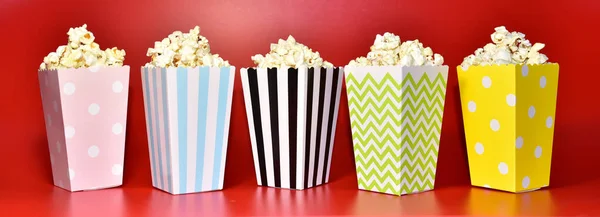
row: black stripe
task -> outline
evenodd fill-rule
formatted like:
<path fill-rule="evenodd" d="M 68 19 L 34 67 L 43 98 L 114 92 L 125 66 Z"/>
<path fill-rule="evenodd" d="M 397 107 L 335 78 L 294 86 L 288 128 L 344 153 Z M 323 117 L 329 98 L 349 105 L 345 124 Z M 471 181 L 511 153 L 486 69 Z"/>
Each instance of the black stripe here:
<path fill-rule="evenodd" d="M 331 98 L 329 112 L 328 125 L 326 141 L 325 156 L 323 168 L 322 182 L 320 183 L 325 183 L 326 179 L 326 176 L 328 169 L 327 167 L 329 162 L 329 155 L 331 147 L 332 140 L 330 140 L 331 136 L 333 130 L 333 125 L 334 119 L 334 115 L 335 109 L 338 104 L 337 102 L 336 104 L 338 80 L 339 72 L 339 68 L 334 68 L 333 75 L 333 83 L 331 91 Z"/>
<path fill-rule="evenodd" d="M 278 92 L 277 83 L 277 68 L 269 68 L 267 73 L 268 79 L 270 114 L 272 145 L 273 162 L 274 172 L 275 187 L 281 187 L 281 172 L 279 142 L 279 134 L 278 111 L 278 99 L 277 90 Z"/>
<path fill-rule="evenodd" d="M 304 189 L 308 188 L 308 175 L 309 171 L 310 153 L 310 140 L 311 136 L 312 114 L 312 108 L 314 80 L 314 68 L 309 68 L 307 74 L 307 90 L 306 94 L 307 98 L 306 103 L 306 124 L 305 131 L 306 135 L 305 142 L 305 151 L 304 155 L 305 157 L 304 162 L 305 160 L 304 173 Z"/>
<path fill-rule="evenodd" d="M 258 88 L 257 73 L 257 69 L 250 68 L 248 71 L 248 77 L 252 108 L 253 113 L 254 125 L 256 139 L 257 153 L 259 164 L 261 178 L 261 182 L 263 186 L 268 186 L 267 179 L 265 157 L 263 136 L 261 118 L 260 104 Z"/>
<path fill-rule="evenodd" d="M 326 68 L 321 68 L 320 79 L 320 83 L 318 111 L 317 127 L 315 147 L 315 160 L 313 174 L 313 186 L 316 186 L 317 176 L 319 165 L 319 159 L 321 142 L 320 137 L 321 137 L 322 120 L 324 113 L 323 108 L 324 104 L 324 100 L 326 85 L 326 79 L 327 73 Z"/>
<path fill-rule="evenodd" d="M 298 69 L 290 68 L 288 70 L 288 96 L 289 104 L 288 108 L 289 120 L 289 144 L 290 184 L 290 189 L 296 189 L 296 175 L 297 165 L 296 161 L 297 151 L 297 134 L 297 109 L 298 73 Z"/>

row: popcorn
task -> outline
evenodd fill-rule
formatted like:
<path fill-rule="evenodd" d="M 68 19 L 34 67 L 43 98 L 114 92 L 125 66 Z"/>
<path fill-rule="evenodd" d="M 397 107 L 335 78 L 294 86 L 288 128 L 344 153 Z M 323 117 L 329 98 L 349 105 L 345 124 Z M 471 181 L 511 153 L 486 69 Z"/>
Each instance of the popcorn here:
<path fill-rule="evenodd" d="M 151 62 L 147 63 L 144 67 L 184 67 L 191 68 L 199 66 L 208 66 L 219 67 L 230 66 L 229 62 L 224 60 L 217 54 L 211 54 L 210 51 L 209 41 L 205 37 L 200 35 L 200 29 L 197 25 L 194 29 L 191 29 L 189 33 L 183 33 L 180 31 L 175 31 L 161 41 L 155 42 L 154 48 L 149 48 L 146 55 L 151 57 Z"/>
<path fill-rule="evenodd" d="M 125 51 L 117 49 L 116 47 L 102 51 L 97 43 L 94 42 L 95 38 L 92 32 L 88 32 L 86 23 L 80 27 L 70 28 L 67 34 L 68 36 L 68 41 L 67 45 L 59 46 L 56 51 L 48 54 L 40 65 L 39 70 L 67 68 L 75 68 L 101 66 L 122 66 L 124 61 Z"/>
<path fill-rule="evenodd" d="M 106 49 L 104 53 L 106 54 L 106 65 L 122 65 L 124 60 L 125 52 L 124 50 L 119 50 L 115 47 L 108 49 Z"/>
<path fill-rule="evenodd" d="M 320 56 L 319 52 L 314 52 L 309 48 L 301 43 L 297 43 L 294 37 L 290 35 L 287 40 L 279 39 L 277 44 L 272 43 L 270 46 L 270 52 L 264 56 L 259 54 L 252 56 L 251 58 L 256 65 L 260 68 L 291 67 L 289 68 L 310 67 L 323 67 L 330 68 L 335 67 L 331 63 L 323 60 Z"/>
<path fill-rule="evenodd" d="M 366 57 L 360 57 L 354 60 L 350 61 L 349 66 L 387 66 L 391 65 L 412 66 L 433 65 L 438 66 L 443 64 L 443 57 L 439 54 L 434 54 L 430 47 L 424 47 L 418 40 L 401 42 L 400 37 L 391 33 L 387 32 L 382 35 L 377 35 L 373 45 L 370 47 L 370 51 Z"/>
<path fill-rule="evenodd" d="M 464 58 L 461 67 L 465 69 L 472 65 L 483 65 L 481 66 L 496 64 L 541 64 L 546 63 L 548 59 L 546 55 L 539 53 L 540 50 L 546 46 L 541 43 L 536 43 L 532 45 L 529 41 L 525 39 L 525 34 L 517 32 L 510 32 L 503 26 L 495 27 L 495 32 L 491 35 L 492 43 L 486 44 L 483 48 L 479 48 L 472 54 Z"/>

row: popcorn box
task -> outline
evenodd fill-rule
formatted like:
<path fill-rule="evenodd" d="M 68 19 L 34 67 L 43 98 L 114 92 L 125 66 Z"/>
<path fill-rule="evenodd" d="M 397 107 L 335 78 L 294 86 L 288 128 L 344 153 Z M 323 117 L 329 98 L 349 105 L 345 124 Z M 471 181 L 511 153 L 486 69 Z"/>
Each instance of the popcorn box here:
<path fill-rule="evenodd" d="M 183 194 L 219 190 L 223 189 L 223 185 L 228 138 L 235 71 L 235 67 L 197 67 L 193 68 L 173 67 L 165 68 L 153 67 L 141 69 L 148 140 L 153 186 L 157 188 L 172 194 Z"/>
<path fill-rule="evenodd" d="M 551 159 L 558 80 L 559 64 L 527 65 L 512 65 L 471 66 L 465 71 L 461 67 L 457 68 L 470 172 L 471 184 L 475 186 L 483 187 L 512 192 L 521 192 L 535 190 L 549 185 Z"/>
<path fill-rule="evenodd" d="M 263 186 L 301 190 L 317 186 L 329 182 L 329 177 L 342 82 L 343 68 L 310 68 L 303 67 L 299 68 L 241 68 L 241 76 L 250 133 L 254 163 L 258 185 Z"/>
<path fill-rule="evenodd" d="M 354 151 L 359 189 L 389 194 L 400 195 L 422 192 L 433 189 L 434 185 L 446 91 L 448 72 L 448 66 L 375 66 L 353 67 L 347 66 L 346 71 L 346 81 Z"/>
<path fill-rule="evenodd" d="M 122 174 L 123 168 L 129 81 L 129 65 L 120 67 L 101 67 L 49 70 L 39 70 L 38 74 L 47 134 L 54 185 L 72 192 L 76 191 L 108 188 L 122 185 Z"/>

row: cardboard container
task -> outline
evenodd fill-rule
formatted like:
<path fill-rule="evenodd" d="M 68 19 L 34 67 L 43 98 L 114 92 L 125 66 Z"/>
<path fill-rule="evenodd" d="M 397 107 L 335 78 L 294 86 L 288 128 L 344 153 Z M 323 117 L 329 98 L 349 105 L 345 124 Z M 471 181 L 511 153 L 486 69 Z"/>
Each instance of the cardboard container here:
<path fill-rule="evenodd" d="M 332 155 L 342 82 L 343 68 L 317 68 L 241 68 L 241 76 L 252 147 L 255 168 L 258 185 L 272 187 L 300 190 L 320 185 L 328 182 Z"/>
<path fill-rule="evenodd" d="M 433 189 L 434 185 L 447 82 L 448 72 L 448 66 L 416 66 L 412 67 L 390 66 L 367 66 L 365 67 L 346 67 L 346 81 L 351 125 L 359 189 L 397 195 L 409 194 Z"/>
<path fill-rule="evenodd" d="M 227 149 L 234 79 L 235 73 L 235 67 L 161 68 L 141 68 L 149 150 L 151 163 L 152 181 L 154 187 L 173 194 L 180 194 L 219 190 L 223 189 L 224 172 Z"/>
<path fill-rule="evenodd" d="M 129 81 L 129 65 L 120 67 L 99 67 L 72 69 L 44 70 L 38 71 L 39 81 L 46 127 L 54 185 L 72 192 L 76 191 L 108 188 L 122 185 L 122 180 Z"/>
<path fill-rule="evenodd" d="M 466 71 L 458 67 L 458 75 L 471 181 L 471 185 L 513 192 L 520 192 L 533 190 L 548 186 L 549 182 L 556 103 L 558 80 L 558 64 L 545 64 L 541 65 L 509 65 L 471 66 Z"/>

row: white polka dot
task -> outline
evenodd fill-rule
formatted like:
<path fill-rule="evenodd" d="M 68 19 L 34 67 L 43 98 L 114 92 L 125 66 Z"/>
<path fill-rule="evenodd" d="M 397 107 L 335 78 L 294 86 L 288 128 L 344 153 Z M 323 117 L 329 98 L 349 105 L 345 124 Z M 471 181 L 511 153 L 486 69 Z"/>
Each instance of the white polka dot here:
<path fill-rule="evenodd" d="M 55 101 L 53 101 L 53 108 L 55 112 L 58 112 L 58 103 Z"/>
<path fill-rule="evenodd" d="M 546 84 L 547 83 L 546 78 L 545 76 L 541 76 L 540 81 L 540 86 L 541 88 L 545 88 Z"/>
<path fill-rule="evenodd" d="M 547 128 L 551 128 L 553 124 L 553 118 L 550 116 L 546 118 L 546 126 Z"/>
<path fill-rule="evenodd" d="M 493 118 L 490 122 L 490 127 L 492 130 L 493 131 L 498 131 L 500 128 L 500 124 L 498 120 L 494 119 Z"/>
<path fill-rule="evenodd" d="M 507 170 L 509 169 L 507 164 L 503 162 L 500 162 L 498 165 L 498 169 L 501 174 L 504 175 L 508 174 L 509 171 Z"/>
<path fill-rule="evenodd" d="M 98 72 L 100 68 L 100 66 L 91 66 L 93 67 L 89 67 L 90 72 Z"/>
<path fill-rule="evenodd" d="M 67 126 L 66 128 L 65 126 L 65 137 L 68 138 L 72 138 L 75 134 L 75 128 L 71 126 Z"/>
<path fill-rule="evenodd" d="M 535 149 L 534 154 L 536 158 L 540 158 L 542 154 L 542 148 L 541 146 L 537 146 Z"/>
<path fill-rule="evenodd" d="M 121 175 L 123 171 L 123 166 L 120 164 L 114 164 L 112 168 L 112 174 L 115 175 Z"/>
<path fill-rule="evenodd" d="M 534 105 L 530 106 L 528 110 L 528 114 L 529 118 L 533 118 L 535 115 L 536 110 L 534 106 L 532 106 Z"/>
<path fill-rule="evenodd" d="M 120 134 L 120 132 L 121 134 L 123 130 L 123 126 L 119 123 L 117 123 L 113 125 L 112 128 L 112 132 L 116 135 Z"/>
<path fill-rule="evenodd" d="M 476 110 L 476 103 L 473 101 L 469 101 L 468 104 L 468 110 L 471 112 L 475 112 Z"/>
<path fill-rule="evenodd" d="M 506 101 L 509 106 L 515 106 L 516 102 L 516 96 L 513 94 L 508 94 L 506 97 Z"/>
<path fill-rule="evenodd" d="M 491 186 L 487 184 L 486 184 L 482 186 L 486 188 L 491 188 Z"/>
<path fill-rule="evenodd" d="M 484 76 L 482 80 L 482 85 L 486 88 L 490 88 L 492 84 L 492 81 L 490 77 L 486 76 Z"/>
<path fill-rule="evenodd" d="M 523 65 L 522 70 L 522 76 L 527 76 L 528 74 L 528 72 L 529 70 L 527 65 Z"/>
<path fill-rule="evenodd" d="M 524 188 L 528 188 L 528 187 L 530 183 L 530 178 L 527 176 L 525 176 L 522 181 L 522 187 Z"/>
<path fill-rule="evenodd" d="M 91 104 L 90 104 L 88 108 L 88 112 L 92 115 L 96 115 L 98 114 L 100 110 L 100 106 L 98 104 L 94 103 L 93 103 Z"/>
<path fill-rule="evenodd" d="M 52 120 L 50 115 L 48 114 L 46 117 L 46 119 L 48 123 L 49 126 L 52 126 Z"/>
<path fill-rule="evenodd" d="M 522 148 L 524 141 L 522 137 L 520 136 L 518 136 L 516 140 L 516 148 L 518 149 Z"/>
<path fill-rule="evenodd" d="M 100 151 L 98 147 L 98 146 L 93 145 L 88 148 L 88 156 L 92 158 L 94 158 L 98 156 L 99 155 L 99 151 Z"/>
<path fill-rule="evenodd" d="M 69 168 L 68 170 L 69 174 L 69 179 L 72 180 L 75 178 L 75 173 L 73 169 Z"/>
<path fill-rule="evenodd" d="M 61 153 L 61 145 L 60 141 L 57 141 L 56 144 L 56 148 L 58 153 Z"/>
<path fill-rule="evenodd" d="M 482 155 L 484 152 L 484 148 L 483 144 L 482 144 L 479 142 L 478 141 L 475 145 L 475 150 L 477 154 Z"/>
<path fill-rule="evenodd" d="M 112 88 L 113 92 L 118 93 L 122 92 L 123 88 L 123 84 L 120 81 L 116 81 L 112 84 Z"/>
<path fill-rule="evenodd" d="M 76 89 L 75 85 L 73 83 L 69 82 L 68 82 L 64 85 L 63 90 L 64 94 L 69 95 L 75 94 L 74 93 Z"/>

